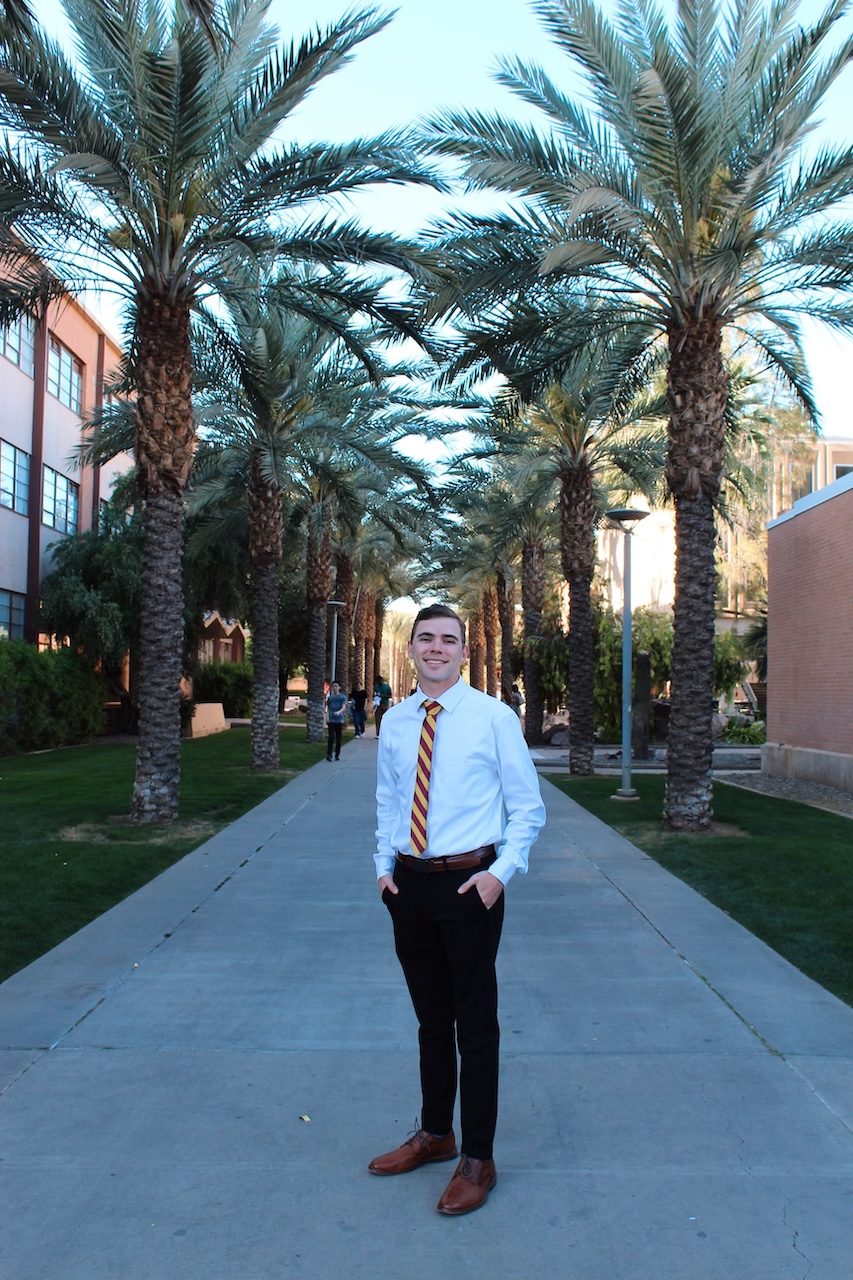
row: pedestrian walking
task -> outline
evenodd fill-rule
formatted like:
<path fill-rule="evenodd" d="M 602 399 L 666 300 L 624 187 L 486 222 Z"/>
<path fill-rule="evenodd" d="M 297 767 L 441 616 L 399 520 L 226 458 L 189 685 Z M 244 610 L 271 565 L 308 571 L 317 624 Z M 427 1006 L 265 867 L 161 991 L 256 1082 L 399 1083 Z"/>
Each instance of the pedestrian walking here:
<path fill-rule="evenodd" d="M 366 709 L 367 693 L 362 683 L 357 683 L 351 695 L 352 714 L 356 738 L 362 737 L 365 733 L 367 714 Z"/>
<path fill-rule="evenodd" d="M 391 687 L 380 674 L 374 687 L 374 716 L 376 737 L 379 737 L 381 721 L 385 713 L 390 706 L 393 693 Z"/>
<path fill-rule="evenodd" d="M 332 761 L 332 753 L 337 761 L 340 757 L 343 727 L 345 722 L 348 699 L 342 692 L 338 683 L 333 681 L 329 694 L 326 699 L 326 706 L 328 730 L 327 749 L 327 761 Z"/>

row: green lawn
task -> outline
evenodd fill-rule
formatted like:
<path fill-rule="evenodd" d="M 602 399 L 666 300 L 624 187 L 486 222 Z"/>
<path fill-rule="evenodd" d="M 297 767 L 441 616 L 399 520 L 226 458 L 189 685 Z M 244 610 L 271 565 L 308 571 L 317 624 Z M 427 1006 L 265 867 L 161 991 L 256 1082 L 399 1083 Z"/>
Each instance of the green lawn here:
<path fill-rule="evenodd" d="M 568 779 L 550 774 L 550 780 L 574 800 L 607 823 L 775 949 L 797 967 L 846 1002 L 853 1004 L 853 821 L 806 805 L 714 783 L 714 829 L 708 834 L 665 833 L 661 824 L 664 778 L 658 775 L 633 776 L 640 801 L 620 804 L 609 799 L 619 783 L 613 778 Z"/>
<path fill-rule="evenodd" d="M 127 819 L 135 768 L 135 746 L 108 743 L 0 759 L 0 980 L 18 970 L 125 897 L 325 755 L 325 744 L 309 744 L 292 728 L 280 734 L 281 770 L 277 775 L 253 773 L 250 767 L 250 730 L 239 729 L 183 743 L 180 821 L 173 826 L 136 826 Z"/>

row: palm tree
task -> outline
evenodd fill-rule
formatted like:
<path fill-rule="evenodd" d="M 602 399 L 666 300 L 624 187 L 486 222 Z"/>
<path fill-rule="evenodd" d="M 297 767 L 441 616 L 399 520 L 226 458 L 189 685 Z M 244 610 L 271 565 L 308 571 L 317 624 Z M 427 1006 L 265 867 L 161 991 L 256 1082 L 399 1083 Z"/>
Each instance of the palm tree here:
<path fill-rule="evenodd" d="M 178 810 L 182 617 L 180 557 L 183 502 L 195 443 L 190 315 L 205 299 L 235 288 L 235 265 L 274 254 L 284 262 L 379 263 L 423 273 L 423 263 L 399 244 L 323 212 L 326 199 L 367 184 L 425 178 L 412 146 L 396 134 L 336 147 L 269 145 L 275 131 L 320 80 L 343 64 L 356 46 L 388 22 L 369 8 L 280 51 L 265 21 L 269 0 L 210 0 L 140 5 L 134 0 L 70 0 L 66 10 L 75 34 L 75 60 L 68 59 L 43 29 L 5 22 L 0 29 L 0 122 L 20 141 L 0 151 L 0 265 L 11 280 L 32 275 L 33 253 L 74 293 L 97 281 L 123 296 L 136 401 L 136 459 L 145 498 L 139 689 L 140 731 L 132 815 L 139 822 L 174 820 Z M 289 310 L 314 317 L 340 305 L 344 294 L 360 293 L 359 307 L 385 320 L 393 312 L 357 274 L 344 280 L 333 271 L 326 280 L 307 282 L 294 274 L 287 288 Z"/>
<path fill-rule="evenodd" d="M 580 279 L 624 321 L 627 312 L 665 337 L 668 347 L 668 481 L 676 511 L 676 606 L 665 820 L 673 828 L 704 829 L 711 819 L 711 730 L 714 636 L 714 506 L 724 469 L 724 427 L 728 382 L 722 343 L 725 329 L 739 326 L 796 391 L 807 410 L 814 411 L 799 339 L 798 316 L 806 312 L 842 329 L 853 328 L 853 310 L 846 298 L 853 284 L 853 229 L 843 205 L 853 192 L 853 152 L 827 144 L 813 157 L 803 153 L 826 95 L 853 56 L 853 39 L 835 39 L 838 23 L 850 9 L 846 0 L 834 0 L 810 27 L 796 25 L 796 3 L 737 0 L 723 11 L 714 0 L 678 0 L 672 21 L 655 5 L 621 6 L 612 22 L 589 0 L 539 0 L 535 6 L 552 36 L 581 74 L 595 113 L 556 86 L 541 69 L 511 60 L 502 65 L 500 80 L 548 118 L 553 134 L 491 116 L 447 112 L 435 121 L 433 146 L 461 158 L 470 185 L 502 191 L 528 202 L 524 214 L 468 220 L 455 226 L 457 260 L 470 263 L 470 298 L 494 297 L 496 281 L 506 296 L 526 295 L 525 324 L 537 331 L 538 315 L 555 309 Z"/>
<path fill-rule="evenodd" d="M 641 492 L 652 501 L 665 465 L 661 435 L 651 418 L 661 407 L 654 397 L 641 393 L 647 371 L 633 342 L 625 345 L 614 337 L 589 343 L 566 363 L 560 380 L 552 382 L 521 417 L 532 433 L 524 442 L 531 463 L 541 482 L 556 479 L 559 495 L 560 553 L 564 578 L 569 588 L 569 649 L 568 694 L 570 729 L 570 773 L 592 775 L 594 739 L 594 645 L 591 589 L 595 570 L 595 531 L 605 507 L 614 505 L 611 494 L 615 486 L 629 493 Z"/>
<path fill-rule="evenodd" d="M 336 395 L 339 367 L 334 355 L 340 339 L 305 319 L 268 305 L 263 293 L 232 308 L 236 340 L 226 344 L 220 331 L 195 344 L 196 361 L 202 385 L 198 400 L 206 431 L 206 443 L 197 462 L 196 481 L 190 495 L 190 510 L 227 509 L 248 500 L 248 546 L 252 572 L 252 651 L 253 669 L 252 766 L 266 771 L 279 768 L 279 580 L 283 549 L 284 512 L 295 456 L 306 452 L 319 417 L 325 431 L 324 393 L 332 386 Z M 218 522 L 208 526 L 216 536 Z"/>

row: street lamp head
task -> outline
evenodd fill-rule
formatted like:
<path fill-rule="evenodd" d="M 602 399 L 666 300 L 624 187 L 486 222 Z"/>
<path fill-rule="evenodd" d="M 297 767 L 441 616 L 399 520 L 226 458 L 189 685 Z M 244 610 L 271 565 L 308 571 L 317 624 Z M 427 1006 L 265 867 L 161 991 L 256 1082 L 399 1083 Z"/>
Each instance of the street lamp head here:
<path fill-rule="evenodd" d="M 649 511 L 641 509 L 622 508 L 609 510 L 604 513 L 606 518 L 623 529 L 624 533 L 630 533 L 636 524 L 649 515 Z"/>
<path fill-rule="evenodd" d="M 335 600 L 331 600 L 327 602 L 327 607 L 344 607 L 347 602 Z"/>

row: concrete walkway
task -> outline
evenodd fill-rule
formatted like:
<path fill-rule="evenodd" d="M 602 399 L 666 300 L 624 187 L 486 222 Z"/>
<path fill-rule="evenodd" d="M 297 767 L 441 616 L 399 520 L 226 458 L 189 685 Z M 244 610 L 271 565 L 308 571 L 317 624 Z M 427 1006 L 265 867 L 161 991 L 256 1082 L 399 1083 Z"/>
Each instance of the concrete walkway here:
<path fill-rule="evenodd" d="M 529 876 L 512 881 L 500 961 L 504 1061 L 497 1151 L 499 1183 L 483 1210 L 460 1220 L 439 1217 L 434 1206 L 453 1166 L 436 1164 L 403 1178 L 377 1179 L 365 1172 L 369 1158 L 403 1140 L 415 1123 L 418 1095 L 415 1026 L 372 875 L 374 741 L 349 743 L 339 764 L 319 764 L 119 906 L 0 987 L 2 1217 L 0 1273 L 4 1280 L 431 1280 L 554 1280 L 851 1280 L 853 1272 L 853 1012 L 544 781 L 549 821 L 532 856 Z"/>

